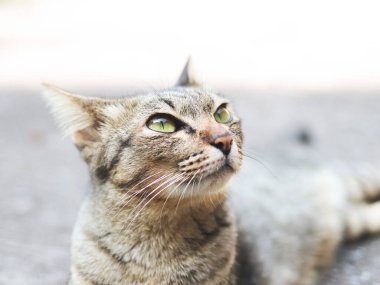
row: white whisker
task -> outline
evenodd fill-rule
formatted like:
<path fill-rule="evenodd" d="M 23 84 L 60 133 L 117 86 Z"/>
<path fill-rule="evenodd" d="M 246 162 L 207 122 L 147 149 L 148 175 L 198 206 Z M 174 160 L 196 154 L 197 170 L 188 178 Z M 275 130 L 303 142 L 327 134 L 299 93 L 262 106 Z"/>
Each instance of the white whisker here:
<path fill-rule="evenodd" d="M 174 188 L 170 191 L 161 209 L 160 216 L 160 228 L 162 228 L 162 218 L 163 210 L 169 198 L 175 191 L 177 189 L 182 185 L 182 183 L 186 181 L 187 177 L 184 177 L 180 183 Z"/>
<path fill-rule="evenodd" d="M 136 210 L 145 200 L 149 198 L 149 196 L 157 191 L 163 186 L 168 183 L 174 180 L 175 178 L 176 177 L 171 177 L 165 180 L 161 183 L 154 189 L 148 193 L 147 194 L 137 205 L 135 205 L 134 209 L 128 214 L 131 215 L 136 211 Z M 168 173 L 170 174 L 165 175 L 165 178 L 172 174 L 173 173 Z"/>
<path fill-rule="evenodd" d="M 182 174 L 179 174 L 175 177 L 177 178 L 172 179 L 170 183 L 158 192 L 147 202 L 144 205 L 138 212 L 128 226 L 134 222 L 134 221 L 138 216 L 141 211 L 156 197 L 166 189 L 172 185 L 177 182 L 182 178 Z"/>
<path fill-rule="evenodd" d="M 169 173 L 165 175 L 158 178 L 141 189 L 140 189 L 131 195 L 127 200 L 128 201 L 123 202 L 123 204 L 120 208 L 118 212 L 115 214 L 113 218 L 119 217 L 117 216 L 122 212 L 123 208 L 127 208 L 126 207 L 133 199 L 135 197 L 140 193 L 145 190 L 149 187 L 161 181 L 172 174 L 173 173 Z"/>
<path fill-rule="evenodd" d="M 202 169 L 197 169 L 199 170 L 195 172 L 195 173 L 191 178 L 185 187 L 185 188 L 182 192 L 180 196 L 175 210 L 175 215 L 177 212 L 177 208 L 178 210 L 179 203 L 182 197 L 182 196 L 186 191 L 189 185 L 199 172 Z"/>
<path fill-rule="evenodd" d="M 126 196 L 127 196 L 129 192 L 136 188 L 136 187 L 152 177 L 157 175 L 163 172 L 164 171 L 161 171 L 157 172 L 147 177 L 140 181 L 126 192 L 121 198 L 122 201 L 125 197 Z"/>
<path fill-rule="evenodd" d="M 170 177 L 170 178 L 166 180 L 160 184 L 145 197 L 144 198 L 144 199 L 137 204 L 130 213 L 128 213 L 130 217 L 138 208 L 149 196 L 149 194 L 151 194 L 158 190 L 161 187 L 170 181 L 176 180 L 175 179 L 175 177 Z M 131 221 L 130 223 L 124 225 L 120 231 L 121 232 L 122 232 L 131 225 Z M 172 174 L 173 173 L 169 173 L 169 174 L 164 176 L 163 178 L 165 178 Z M 150 185 L 154 184 L 154 183 L 150 183 Z M 120 238 L 121 240 L 122 236 L 122 234 Z M 154 182 L 156 183 L 158 182 Z"/>

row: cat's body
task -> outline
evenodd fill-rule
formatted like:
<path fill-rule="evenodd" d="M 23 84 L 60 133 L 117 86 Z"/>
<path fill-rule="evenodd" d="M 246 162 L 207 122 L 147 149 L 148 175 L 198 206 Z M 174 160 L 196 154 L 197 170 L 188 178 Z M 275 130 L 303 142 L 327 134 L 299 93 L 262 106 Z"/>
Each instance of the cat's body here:
<path fill-rule="evenodd" d="M 231 193 L 232 207 L 238 218 L 239 230 L 242 245 L 245 252 L 243 262 L 257 268 L 255 271 L 247 272 L 247 267 L 242 274 L 243 281 L 239 285 L 253 284 L 251 280 L 257 280 L 257 284 L 281 285 L 286 284 L 315 284 L 332 263 L 339 245 L 346 240 L 353 240 L 364 234 L 369 234 L 379 232 L 380 217 L 380 207 L 378 202 L 370 206 L 367 202 L 380 194 L 380 171 L 376 172 L 374 168 L 364 168 L 360 171 L 343 169 L 340 165 L 334 167 L 323 167 L 306 163 L 302 168 L 296 166 L 271 167 L 271 173 L 260 164 L 247 160 L 237 178 L 232 182 Z"/>
<path fill-rule="evenodd" d="M 232 199 L 242 233 L 239 241 L 249 246 L 249 250 L 238 245 L 237 228 L 233 212 L 227 200 L 229 178 L 239 170 L 242 160 L 242 135 L 239 119 L 233 114 L 228 101 L 205 89 L 192 87 L 178 87 L 134 98 L 110 100 L 80 97 L 49 86 L 48 99 L 57 118 L 65 132 L 71 135 L 84 160 L 88 163 L 94 187 L 83 205 L 73 234 L 70 285 L 181 284 L 244 284 L 277 285 L 311 285 L 317 280 L 318 272 L 332 261 L 336 248 L 342 240 L 380 231 L 380 203 L 368 204 L 364 202 L 368 196 L 376 196 L 380 193 L 379 180 L 367 185 L 358 184 L 356 179 L 329 171 L 292 172 L 277 179 L 268 179 L 249 165 L 245 166 L 255 178 L 243 184 L 235 181 Z M 180 80 L 181 85 L 195 84 L 185 70 Z M 243 278 L 248 264 L 256 275 Z M 253 263 L 241 264 L 249 260 Z"/>

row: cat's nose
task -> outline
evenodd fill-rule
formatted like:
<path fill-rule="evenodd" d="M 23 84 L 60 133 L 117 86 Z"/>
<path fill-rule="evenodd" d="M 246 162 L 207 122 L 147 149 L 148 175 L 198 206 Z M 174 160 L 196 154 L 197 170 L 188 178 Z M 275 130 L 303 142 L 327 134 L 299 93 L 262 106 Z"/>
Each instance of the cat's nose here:
<path fill-rule="evenodd" d="M 228 155 L 230 153 L 233 140 L 232 136 L 230 134 L 226 133 L 227 134 L 217 135 L 213 136 L 211 142 L 210 140 L 210 144 L 222 151 L 225 155 Z"/>

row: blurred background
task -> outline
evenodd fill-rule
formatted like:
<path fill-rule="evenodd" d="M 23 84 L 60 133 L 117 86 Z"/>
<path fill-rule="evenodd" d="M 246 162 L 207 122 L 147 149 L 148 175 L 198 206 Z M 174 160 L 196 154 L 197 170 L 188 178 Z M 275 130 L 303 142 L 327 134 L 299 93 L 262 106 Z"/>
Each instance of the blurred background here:
<path fill-rule="evenodd" d="M 329 0 L 315 1 L 292 0 L 288 1 L 183 1 L 143 1 L 27 0 L 0 0 L 0 86 L 9 87 L 19 86 L 39 88 L 40 81 L 50 81 L 66 86 L 117 86 L 123 87 L 148 85 L 165 86 L 172 83 L 185 59 L 191 54 L 201 75 L 208 83 L 223 87 L 238 87 L 298 91 L 377 90 L 380 85 L 380 39 L 378 35 L 380 24 L 379 14 L 380 4 L 376 1 Z"/>
<path fill-rule="evenodd" d="M 192 56 L 195 71 L 200 81 L 230 97 L 243 120 L 246 137 L 246 149 L 266 163 L 269 168 L 281 158 L 282 164 L 304 155 L 324 164 L 334 161 L 354 165 L 380 161 L 380 36 L 380 1 L 329 0 L 311 1 L 294 0 L 240 1 L 184 1 L 16 0 L 0 0 L 0 284 L 64 284 L 68 277 L 68 250 L 71 229 L 85 191 L 90 186 L 87 171 L 69 140 L 61 137 L 39 95 L 42 81 L 51 82 L 63 88 L 86 95 L 118 96 L 171 86 L 176 80 L 188 56 Z M 322 284 L 380 284 L 380 239 L 373 238 L 344 246 L 332 270 Z"/>

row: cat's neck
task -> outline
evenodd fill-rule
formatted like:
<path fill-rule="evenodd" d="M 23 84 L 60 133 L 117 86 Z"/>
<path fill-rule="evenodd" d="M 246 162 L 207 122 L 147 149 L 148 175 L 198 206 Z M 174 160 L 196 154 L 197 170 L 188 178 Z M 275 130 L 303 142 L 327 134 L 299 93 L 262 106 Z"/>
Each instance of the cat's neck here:
<path fill-rule="evenodd" d="M 186 225 L 194 224 L 198 220 L 207 223 L 213 223 L 218 216 L 226 214 L 229 211 L 226 205 L 226 191 L 221 191 L 212 195 L 184 197 L 176 198 L 154 197 L 156 198 L 141 196 L 129 196 L 125 192 L 115 191 L 108 189 L 99 189 L 90 196 L 90 199 L 92 215 L 104 225 L 109 224 L 114 228 L 116 224 L 124 234 L 130 231 L 136 232 L 142 227 L 147 227 L 155 231 L 166 231 L 179 229 Z"/>
<path fill-rule="evenodd" d="M 190 247 L 193 252 L 202 251 L 202 246 L 214 239 L 229 240 L 230 244 L 235 244 L 236 235 L 235 220 L 226 203 L 226 194 L 224 193 L 208 197 L 189 198 L 178 200 L 159 200 L 145 206 L 139 202 L 138 198 L 134 201 L 130 200 L 130 205 L 114 207 L 117 200 L 109 201 L 110 193 L 100 192 L 90 196 L 82 212 L 83 227 L 86 227 L 91 234 L 97 237 L 106 237 L 108 246 L 124 248 L 126 258 L 130 248 L 136 244 L 147 244 L 159 240 L 159 244 L 153 249 L 146 251 L 146 247 L 141 247 L 139 254 L 159 257 L 163 250 L 169 255 L 176 251 L 180 251 Z M 159 246 L 171 244 L 171 252 L 164 246 Z"/>

